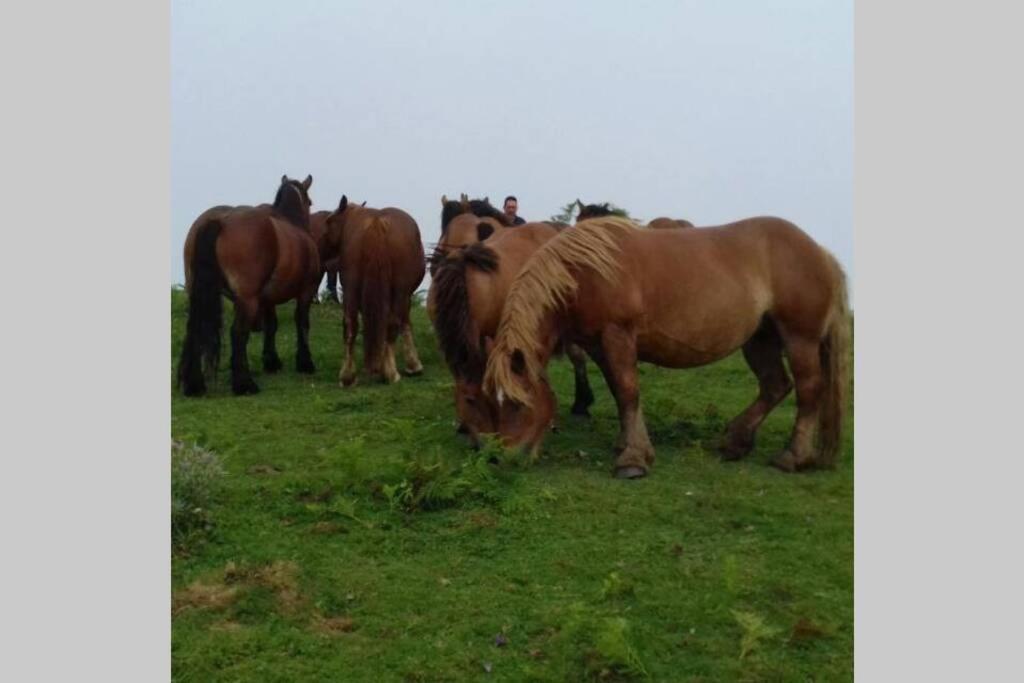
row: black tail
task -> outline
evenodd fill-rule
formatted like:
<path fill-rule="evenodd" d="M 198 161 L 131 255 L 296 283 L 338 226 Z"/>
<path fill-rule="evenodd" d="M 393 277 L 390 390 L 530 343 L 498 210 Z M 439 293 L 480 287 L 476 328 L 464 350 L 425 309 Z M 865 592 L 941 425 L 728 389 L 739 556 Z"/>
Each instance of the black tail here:
<path fill-rule="evenodd" d="M 212 220 L 198 229 L 191 265 L 192 276 L 186 334 L 178 367 L 178 382 L 186 396 L 199 396 L 206 392 L 204 369 L 212 376 L 216 373 L 220 351 L 220 335 L 222 323 L 222 307 L 221 294 L 224 280 L 216 256 L 216 243 L 223 226 L 218 220 Z"/>

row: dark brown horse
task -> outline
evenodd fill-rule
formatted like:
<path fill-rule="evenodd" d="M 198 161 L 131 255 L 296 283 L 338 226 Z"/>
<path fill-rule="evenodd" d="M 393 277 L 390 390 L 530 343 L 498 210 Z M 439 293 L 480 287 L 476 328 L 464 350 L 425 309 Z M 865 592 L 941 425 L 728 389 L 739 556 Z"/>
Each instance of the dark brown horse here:
<path fill-rule="evenodd" d="M 576 223 L 593 218 L 621 215 L 611 208 L 609 203 L 584 205 L 578 198 L 576 201 L 578 208 Z M 666 217 L 658 217 L 648 221 L 646 227 L 653 229 L 684 228 L 694 228 L 694 224 L 687 220 L 681 219 L 674 219 Z"/>
<path fill-rule="evenodd" d="M 321 257 L 326 263 L 337 262 L 343 291 L 345 358 L 339 379 L 344 387 L 356 382 L 355 343 L 361 315 L 364 328 L 364 364 L 369 374 L 383 378 L 388 384 L 400 380 L 393 349 L 400 334 L 403 338 L 407 374 L 420 374 L 423 369 L 415 347 L 410 320 L 411 298 L 425 276 L 425 255 L 417 224 L 409 214 L 397 208 L 376 209 L 352 204 L 343 195 L 337 210 L 328 217 L 326 234 L 321 243 Z"/>
<path fill-rule="evenodd" d="M 797 416 L 788 448 L 772 462 L 786 472 L 832 462 L 839 448 L 848 377 L 849 321 L 844 273 L 835 258 L 792 223 L 774 217 L 757 217 L 717 227 L 680 230 L 647 230 L 619 217 L 587 219 L 543 245 L 517 276 L 506 299 L 497 336 L 489 357 L 484 382 L 485 397 L 497 405 L 500 433 L 508 446 L 522 446 L 536 453 L 554 411 L 555 400 L 544 369 L 555 347 L 566 337 L 582 346 L 599 366 L 618 404 L 620 423 L 615 475 L 627 478 L 645 476 L 655 457 L 642 415 L 636 365 L 640 360 L 664 367 L 685 368 L 709 364 L 741 349 L 761 388 L 757 399 L 730 423 L 722 449 L 727 459 L 739 459 L 753 448 L 756 431 L 768 413 L 796 386 Z M 787 357 L 792 380 L 782 362 Z"/>
<path fill-rule="evenodd" d="M 443 254 L 435 253 L 431 260 L 437 267 L 430 287 L 437 301 L 434 324 L 442 352 L 455 379 L 455 406 L 462 428 L 476 444 L 480 433 L 491 433 L 497 430 L 497 414 L 481 396 L 481 387 L 487 359 L 486 341 L 496 334 L 506 296 L 515 277 L 532 254 L 558 234 L 558 230 L 547 223 L 528 223 L 497 233 L 487 239 Z M 566 349 L 575 370 L 575 398 L 571 413 L 585 416 L 594 399 L 587 376 L 585 356 L 579 347 L 568 345 Z"/>
<path fill-rule="evenodd" d="M 308 346 L 309 306 L 315 295 L 321 273 L 316 245 L 309 231 L 309 217 L 311 176 L 301 182 L 283 176 L 273 204 L 256 206 L 218 206 L 204 212 L 192 225 L 185 241 L 184 260 L 189 306 L 187 329 L 178 369 L 178 381 L 187 396 L 201 395 L 207 391 L 204 370 L 215 374 L 219 358 L 222 315 L 222 293 L 234 303 L 235 315 L 231 331 L 232 354 L 231 361 L 232 391 L 236 394 L 256 393 L 258 388 L 249 371 L 246 348 L 250 331 L 263 329 L 263 370 L 272 374 L 283 367 L 274 345 L 277 326 L 276 305 L 295 299 L 297 303 L 295 314 L 298 343 L 296 365 L 299 372 L 312 374 L 315 370 Z"/>

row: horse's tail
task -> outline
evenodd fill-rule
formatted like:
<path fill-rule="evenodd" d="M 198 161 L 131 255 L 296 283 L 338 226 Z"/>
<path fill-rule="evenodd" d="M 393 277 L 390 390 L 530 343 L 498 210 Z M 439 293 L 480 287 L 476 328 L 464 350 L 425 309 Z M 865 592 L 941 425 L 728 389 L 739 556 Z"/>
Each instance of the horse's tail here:
<path fill-rule="evenodd" d="M 216 218 L 198 227 L 191 263 L 192 280 L 189 295 L 189 302 L 186 332 L 178 368 L 178 382 L 186 396 L 197 396 L 205 393 L 204 369 L 211 377 L 215 375 L 219 361 L 222 318 L 222 306 L 221 295 L 224 279 L 216 254 L 216 244 L 223 226 Z"/>
<path fill-rule="evenodd" d="M 391 314 L 392 265 L 388 241 L 389 222 L 384 216 L 377 216 L 372 218 L 363 236 L 363 278 L 360 305 L 364 327 L 364 363 L 370 374 L 378 374 L 383 371 L 382 364 L 387 341 L 387 332 Z"/>
<path fill-rule="evenodd" d="M 824 381 L 823 398 L 819 414 L 818 435 L 821 463 L 825 467 L 833 466 L 841 444 L 843 421 L 846 410 L 850 365 L 851 324 L 848 303 L 846 277 L 840 265 L 832 255 L 827 254 L 834 270 L 836 283 L 828 328 L 820 345 L 820 355 Z"/>

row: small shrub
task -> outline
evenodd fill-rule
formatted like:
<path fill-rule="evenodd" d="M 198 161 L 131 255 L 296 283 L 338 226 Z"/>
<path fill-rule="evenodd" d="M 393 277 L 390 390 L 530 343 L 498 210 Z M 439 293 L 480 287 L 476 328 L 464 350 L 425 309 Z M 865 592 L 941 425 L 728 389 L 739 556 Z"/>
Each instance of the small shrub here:
<path fill-rule="evenodd" d="M 172 541 L 177 545 L 183 545 L 186 540 L 209 530 L 213 522 L 210 509 L 221 486 L 224 470 L 219 455 L 195 445 L 187 446 L 180 442 L 171 442 L 171 513 Z"/>

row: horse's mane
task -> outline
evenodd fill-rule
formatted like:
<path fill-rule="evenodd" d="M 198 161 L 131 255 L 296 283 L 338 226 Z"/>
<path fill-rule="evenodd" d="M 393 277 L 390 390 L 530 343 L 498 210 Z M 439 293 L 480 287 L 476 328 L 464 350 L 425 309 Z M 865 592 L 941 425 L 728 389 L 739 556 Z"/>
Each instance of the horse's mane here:
<path fill-rule="evenodd" d="M 577 272 L 588 268 L 607 281 L 616 282 L 620 272 L 618 260 L 620 239 L 639 226 L 630 220 L 615 216 L 592 219 L 564 231 L 541 246 L 515 278 L 505 302 L 494 349 L 488 360 L 484 381 L 486 390 L 492 394 L 501 391 L 509 398 L 524 405 L 530 405 L 532 398 L 515 379 L 511 367 L 511 355 L 518 350 L 524 357 L 527 375 L 535 383 L 543 371 L 539 359 L 543 340 L 538 338 L 540 324 L 546 314 L 563 308 L 578 291 Z"/>
<path fill-rule="evenodd" d="M 610 208 L 610 203 L 606 203 L 600 204 L 589 204 L 581 207 L 577 217 L 578 221 L 601 217 L 617 215 L 615 211 Z"/>
<path fill-rule="evenodd" d="M 467 270 L 471 267 L 489 273 L 497 270 L 499 258 L 495 251 L 482 243 L 473 243 L 439 259 L 439 267 L 433 277 L 436 296 L 435 309 L 436 313 L 435 326 L 442 352 L 453 374 L 477 381 L 481 379 L 485 368 L 486 356 L 480 345 L 479 335 L 473 333 L 469 307 L 467 280 Z"/>
<path fill-rule="evenodd" d="M 472 199 L 464 206 L 462 202 L 453 200 L 446 201 L 443 206 L 441 221 L 442 225 L 441 231 L 442 237 L 447 233 L 449 222 L 457 216 L 467 212 L 481 218 L 486 217 L 492 218 L 506 226 L 510 225 L 510 221 L 504 213 L 490 204 L 487 199 Z"/>
<path fill-rule="evenodd" d="M 299 227 L 309 230 L 309 214 L 301 200 L 297 199 L 294 192 L 287 190 L 289 185 L 298 192 L 300 197 L 306 198 L 305 190 L 300 182 L 295 180 L 290 180 L 282 183 L 277 192 L 272 207 L 273 211 Z"/>

